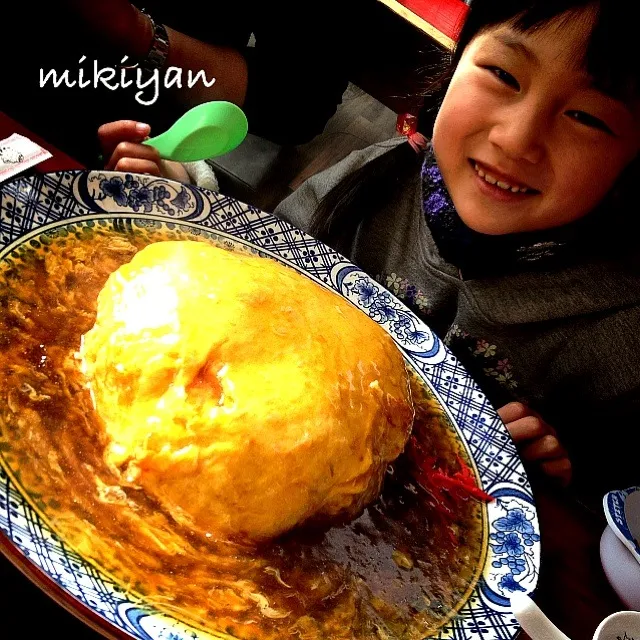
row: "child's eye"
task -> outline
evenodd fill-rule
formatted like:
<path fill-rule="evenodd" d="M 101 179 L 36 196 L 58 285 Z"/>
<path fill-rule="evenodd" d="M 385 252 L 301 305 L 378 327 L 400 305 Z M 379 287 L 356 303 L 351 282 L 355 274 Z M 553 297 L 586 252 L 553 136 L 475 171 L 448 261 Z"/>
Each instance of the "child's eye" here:
<path fill-rule="evenodd" d="M 510 74 L 501 68 L 494 66 L 485 66 L 484 68 L 494 75 L 500 80 L 507 85 L 519 91 L 520 86 L 516 79 Z"/>
<path fill-rule="evenodd" d="M 567 114 L 575 120 L 583 125 L 601 130 L 613 136 L 613 133 L 609 127 L 602 120 L 582 111 L 568 111 Z"/>

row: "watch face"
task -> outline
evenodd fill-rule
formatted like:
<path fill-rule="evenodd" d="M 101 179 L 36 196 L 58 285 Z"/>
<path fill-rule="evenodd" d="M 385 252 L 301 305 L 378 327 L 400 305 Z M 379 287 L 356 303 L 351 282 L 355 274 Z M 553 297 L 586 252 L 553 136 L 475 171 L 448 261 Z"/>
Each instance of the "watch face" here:
<path fill-rule="evenodd" d="M 142 13 L 148 17 L 152 25 L 154 33 L 150 51 L 142 62 L 141 67 L 146 70 L 152 70 L 163 66 L 167 57 L 169 49 L 169 41 L 167 32 L 165 26 L 161 23 L 157 23 L 148 12 L 142 10 Z"/>

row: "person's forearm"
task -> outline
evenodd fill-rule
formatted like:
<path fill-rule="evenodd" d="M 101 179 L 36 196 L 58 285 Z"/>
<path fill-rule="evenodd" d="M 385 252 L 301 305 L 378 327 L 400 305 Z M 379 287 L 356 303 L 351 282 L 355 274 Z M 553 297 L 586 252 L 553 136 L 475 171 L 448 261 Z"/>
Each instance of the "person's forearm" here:
<path fill-rule="evenodd" d="M 202 82 L 197 82 L 190 88 L 184 83 L 183 89 L 176 89 L 181 99 L 190 106 L 211 100 L 227 100 L 241 106 L 244 102 L 247 86 L 247 66 L 244 57 L 236 50 L 226 47 L 220 47 L 207 44 L 171 29 L 167 28 L 170 44 L 167 66 L 173 66 L 181 68 L 186 72 L 190 70 L 196 73 L 202 69 L 205 73 L 208 81 L 215 78 L 213 85 L 208 87 Z"/>
<path fill-rule="evenodd" d="M 169 179 L 189 184 L 191 182 L 191 178 L 187 170 L 184 165 L 178 162 L 165 160 L 161 160 L 162 174 Z"/>
<path fill-rule="evenodd" d="M 215 77 L 215 81 L 209 88 L 201 81 L 196 82 L 191 88 L 184 79 L 180 88 L 176 87 L 172 89 L 183 103 L 189 106 L 212 100 L 227 100 L 241 106 L 245 99 L 247 84 L 247 64 L 241 53 L 231 48 L 212 45 L 203 42 L 167 27 L 170 46 L 165 68 L 172 66 L 183 69 L 183 78 L 189 70 L 195 73 L 204 71 L 208 81 Z M 133 59 L 143 59 L 149 51 L 153 36 L 151 24 L 147 17 L 132 6 L 133 12 L 115 25 L 110 36 L 111 44 L 119 48 L 123 55 L 127 55 Z"/>

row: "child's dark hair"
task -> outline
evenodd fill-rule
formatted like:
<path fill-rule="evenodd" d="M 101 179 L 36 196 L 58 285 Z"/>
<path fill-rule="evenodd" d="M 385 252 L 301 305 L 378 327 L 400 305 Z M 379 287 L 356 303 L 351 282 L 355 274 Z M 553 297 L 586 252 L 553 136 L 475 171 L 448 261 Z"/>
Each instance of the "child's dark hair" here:
<path fill-rule="evenodd" d="M 514 29 L 523 33 L 531 33 L 557 21 L 586 20 L 590 31 L 582 65 L 592 77 L 597 89 L 624 101 L 629 101 L 640 96 L 640 66 L 635 43 L 639 12 L 635 6 L 629 8 L 619 0 L 473 0 L 454 52 L 444 62 L 445 68 L 440 76 L 432 82 L 426 93 L 425 103 L 419 115 L 419 131 L 431 138 L 436 116 L 452 77 L 464 50 L 474 37 L 485 30 L 509 22 Z M 398 183 L 410 172 L 417 169 L 419 158 L 409 144 L 400 144 L 349 175 L 321 201 L 312 219 L 311 233 L 340 251 L 345 251 L 358 226 L 367 216 L 367 212 L 376 208 L 391 197 Z M 629 182 L 633 187 L 638 178 L 638 161 L 637 157 L 622 175 L 614 191 L 622 202 Z"/>

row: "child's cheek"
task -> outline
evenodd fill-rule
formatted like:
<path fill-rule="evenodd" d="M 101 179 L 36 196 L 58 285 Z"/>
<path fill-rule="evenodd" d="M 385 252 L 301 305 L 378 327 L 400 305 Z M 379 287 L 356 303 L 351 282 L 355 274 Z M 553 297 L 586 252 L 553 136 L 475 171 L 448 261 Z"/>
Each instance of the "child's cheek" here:
<path fill-rule="evenodd" d="M 471 136 L 475 136 L 487 127 L 490 115 L 492 110 L 490 97 L 483 93 L 471 76 L 461 76 L 452 84 L 439 112 L 436 121 L 434 129 L 434 139 L 436 134 L 442 138 L 440 142 L 451 144 L 461 143 Z"/>

